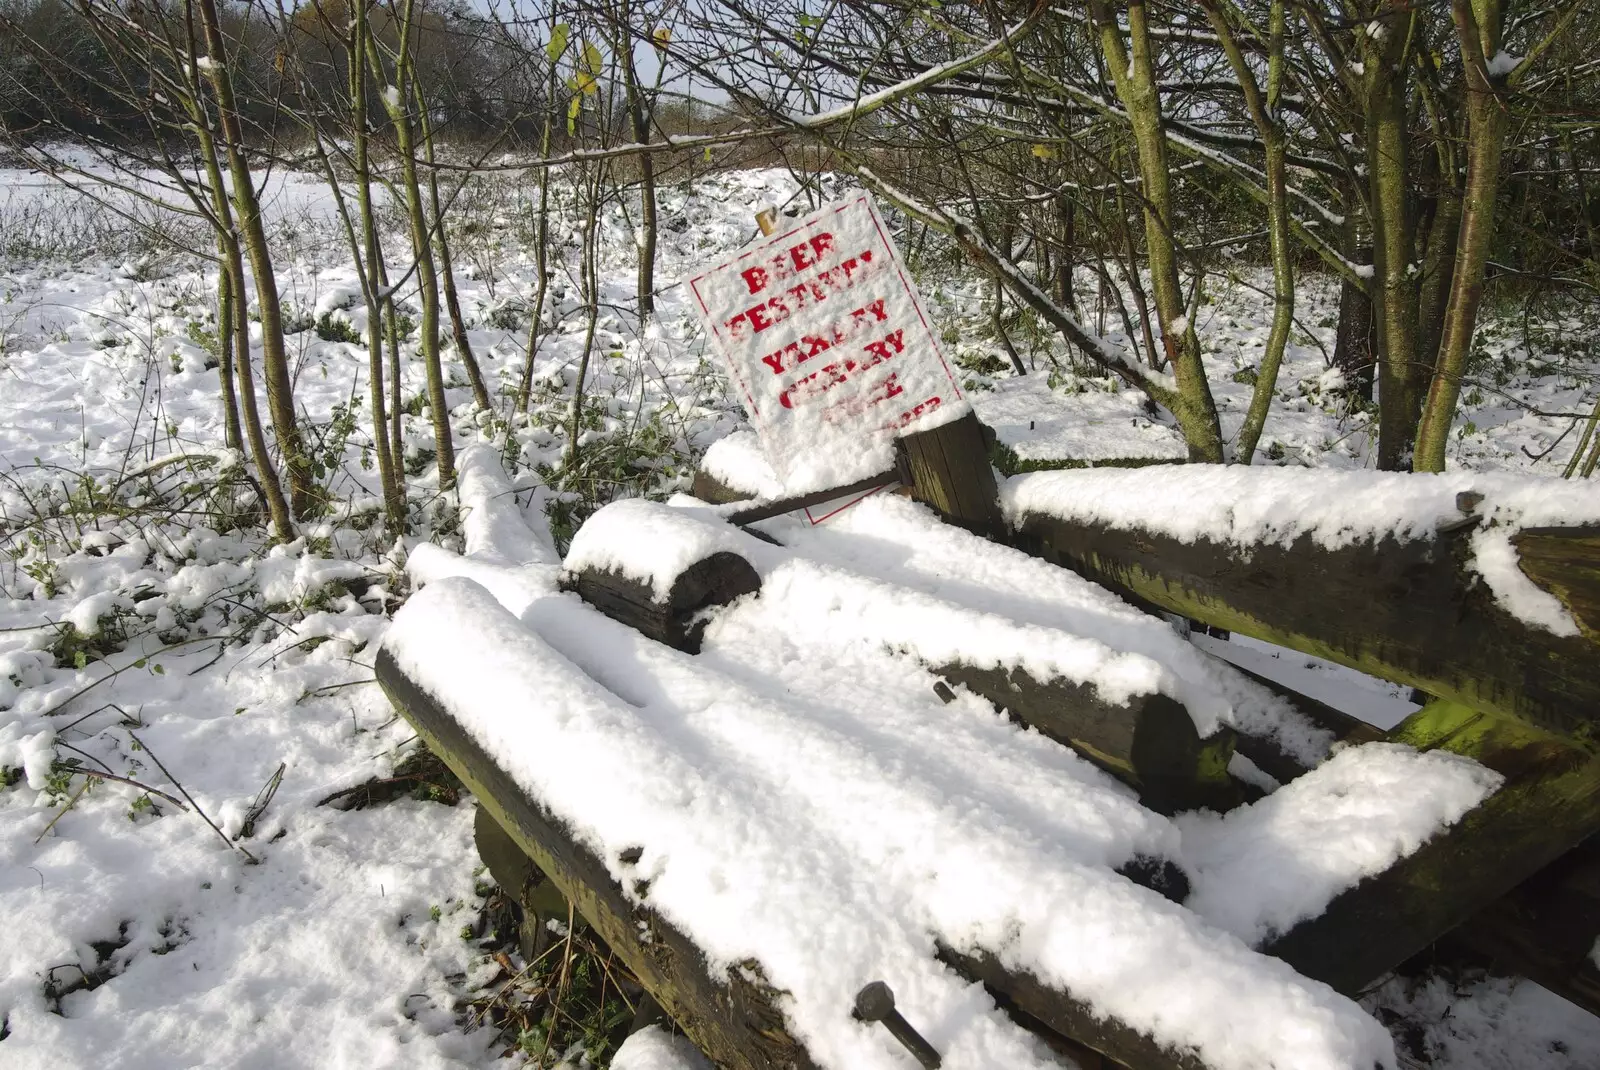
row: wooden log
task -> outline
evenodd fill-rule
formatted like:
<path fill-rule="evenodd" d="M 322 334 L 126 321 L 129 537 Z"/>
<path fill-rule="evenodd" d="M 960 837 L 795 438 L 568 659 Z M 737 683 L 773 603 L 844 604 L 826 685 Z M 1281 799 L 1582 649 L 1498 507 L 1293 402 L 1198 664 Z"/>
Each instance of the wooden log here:
<path fill-rule="evenodd" d="M 1528 978 L 1592 1013 L 1600 1016 L 1600 973 L 1592 954 L 1600 935 L 1600 841 L 1593 837 L 1469 919 L 1451 934 L 1449 942 L 1473 949 L 1513 973 Z"/>
<path fill-rule="evenodd" d="M 1186 543 L 1170 536 L 1033 514 L 1022 523 L 1021 543 L 1080 574 L 1147 604 L 1308 653 L 1489 712 L 1514 715 L 1550 731 L 1581 738 L 1593 731 L 1600 712 L 1600 644 L 1587 636 L 1562 637 L 1525 623 L 1504 610 L 1470 569 L 1469 527 L 1440 531 L 1434 538 L 1401 542 L 1389 537 L 1325 551 L 1305 535 L 1287 546 L 1271 544 L 1243 548 L 1206 539 Z M 1574 591 L 1586 591 L 1596 545 L 1592 531 L 1524 533 L 1525 570 L 1582 617 L 1592 611 Z"/>
<path fill-rule="evenodd" d="M 736 1070 L 810 1070 L 814 1065 L 802 1044 L 788 1033 L 779 1004 L 781 994 L 762 982 L 754 963 L 714 976 L 700 950 L 681 932 L 647 908 L 632 906 L 599 857 L 575 839 L 567 828 L 523 792 L 512 777 L 433 698 L 404 675 L 387 649 L 378 651 L 376 677 L 393 704 L 426 743 L 467 785 L 490 815 L 595 930 L 697 1046 L 719 1064 Z"/>
<path fill-rule="evenodd" d="M 702 610 L 728 603 L 760 589 L 760 577 L 747 561 L 730 551 L 718 551 L 694 563 L 675 579 L 665 601 L 656 601 L 650 585 L 616 572 L 586 569 L 563 580 L 563 586 L 606 615 L 662 643 L 690 653 L 698 653 L 705 625 Z"/>
<path fill-rule="evenodd" d="M 1507 972 L 1533 980 L 1594 1014 L 1600 1015 L 1600 973 L 1589 954 L 1600 936 L 1600 841 L 1593 836 L 1476 913 L 1443 938 L 1443 943 L 1488 958 Z M 1242 668 L 1238 669 L 1288 699 L 1303 715 L 1335 735 L 1337 742 L 1354 745 L 1384 739 L 1388 733 L 1269 679 Z M 1238 732 L 1237 749 L 1283 784 L 1309 771 L 1309 767 L 1278 749 L 1271 741 Z"/>
<path fill-rule="evenodd" d="M 1094 687 L 1062 679 L 1040 682 L 1021 669 L 986 669 L 952 663 L 935 669 L 936 674 L 981 696 L 1015 720 L 1072 749 L 1138 790 L 1142 804 L 1164 814 L 1206 807 L 1225 811 L 1241 801 L 1238 789 L 1226 771 L 1234 746 L 1234 733 L 1226 728 L 1202 740 L 1182 704 L 1161 693 L 1137 696 L 1122 706 L 1105 701 Z"/>
<path fill-rule="evenodd" d="M 933 429 L 904 436 L 897 442 L 906 484 L 911 487 L 913 497 L 931 506 L 947 521 L 983 535 L 999 538 L 1005 530 L 998 500 L 998 487 L 988 454 L 988 444 L 984 428 L 973 412 L 966 416 Z"/>
<path fill-rule="evenodd" d="M 1424 750 L 1443 749 L 1471 758 L 1506 777 L 1501 787 L 1459 821 L 1386 870 L 1337 895 L 1320 917 L 1299 924 L 1262 949 L 1286 960 L 1302 972 L 1352 994 L 1458 926 L 1600 830 L 1600 757 L 1578 745 L 1513 718 L 1484 713 L 1458 703 L 1436 700 L 1398 726 L 1387 738 Z"/>
<path fill-rule="evenodd" d="M 522 913 L 518 934 L 520 949 L 525 959 L 533 962 L 549 947 L 553 934 L 545 923 L 553 919 L 565 924 L 569 917 L 569 904 L 554 884 L 499 824 L 480 802 L 475 813 L 474 840 L 479 856 L 503 894 L 515 902 Z"/>

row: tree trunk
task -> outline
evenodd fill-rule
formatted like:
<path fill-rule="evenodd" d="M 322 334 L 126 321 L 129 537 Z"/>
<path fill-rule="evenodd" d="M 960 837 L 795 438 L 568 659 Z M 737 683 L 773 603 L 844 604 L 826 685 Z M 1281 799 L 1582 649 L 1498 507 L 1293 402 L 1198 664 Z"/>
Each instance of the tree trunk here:
<path fill-rule="evenodd" d="M 415 138 L 412 120 L 408 110 L 409 94 L 411 32 L 413 28 L 413 0 L 407 0 L 402 21 L 401 39 L 396 65 L 396 85 L 385 89 L 385 102 L 396 136 L 422 308 L 421 349 L 427 376 L 430 414 L 434 432 L 440 490 L 449 490 L 455 482 L 454 452 L 439 344 L 439 292 L 430 232 L 418 175 Z M 373 52 L 370 56 L 375 71 L 381 69 Z"/>
<path fill-rule="evenodd" d="M 314 498 L 309 460 L 299 432 L 294 411 L 293 390 L 284 341 L 280 299 L 260 207 L 244 152 L 243 136 L 234 98 L 228 55 L 215 0 L 200 0 L 199 7 L 211 61 L 206 71 L 217 99 L 218 119 L 232 184 L 233 198 L 246 255 L 250 260 L 263 332 L 263 359 L 268 405 L 276 437 L 289 478 L 289 510 L 292 517 L 306 516 Z M 267 461 L 264 452 L 258 460 Z"/>
<path fill-rule="evenodd" d="M 1408 468 L 1420 405 L 1416 365 L 1418 349 L 1418 295 L 1414 267 L 1414 221 L 1409 196 L 1407 81 L 1414 12 L 1403 0 L 1386 0 L 1386 9 L 1375 22 L 1385 30 L 1376 42 L 1369 33 L 1364 62 L 1366 133 L 1369 200 L 1374 236 L 1374 273 L 1372 295 L 1376 313 L 1379 354 L 1379 430 L 1378 467 L 1389 471 Z"/>
<path fill-rule="evenodd" d="M 493 406 L 483 375 L 473 353 L 467 333 L 454 280 L 452 260 L 439 190 L 435 158 L 434 138 L 425 95 L 415 81 L 413 87 L 418 109 L 419 124 L 428 168 L 428 189 L 433 218 L 432 228 L 444 300 L 451 327 L 453 344 L 466 370 L 476 403 L 482 411 L 492 411 Z"/>
<path fill-rule="evenodd" d="M 359 0 L 355 7 L 354 43 L 350 53 L 352 123 L 355 172 L 364 261 L 364 295 L 367 317 L 369 388 L 374 442 L 388 530 L 392 536 L 404 533 L 407 520 L 404 485 L 388 422 L 385 390 L 384 341 L 385 307 L 392 318 L 392 302 L 386 300 L 387 285 L 371 191 L 367 98 L 370 82 L 366 59 L 370 33 L 365 0 Z"/>
<path fill-rule="evenodd" d="M 1466 184 L 1455 267 L 1437 363 L 1416 443 L 1416 469 L 1442 473 L 1446 464 L 1445 451 L 1481 303 L 1485 269 L 1493 238 L 1504 127 L 1504 110 L 1497 93 L 1499 78 L 1489 74 L 1487 62 L 1499 54 L 1501 10 L 1498 0 L 1454 0 L 1453 11 L 1462 48 L 1467 90 L 1467 163 Z"/>
<path fill-rule="evenodd" d="M 1295 282 L 1287 201 L 1286 136 L 1276 113 L 1282 80 L 1286 16 L 1284 0 L 1272 0 L 1269 23 L 1267 84 L 1264 99 L 1253 72 L 1234 36 L 1233 25 L 1245 21 L 1230 4 L 1226 18 L 1220 4 L 1226 0 L 1207 0 L 1206 11 L 1233 68 L 1264 147 L 1269 233 L 1274 285 L 1274 311 L 1268 338 L 1259 364 L 1250 404 L 1237 436 L 1234 461 L 1250 465 L 1274 397 L 1279 370 L 1293 322 L 1295 298 Z"/>
<path fill-rule="evenodd" d="M 1178 384 L 1171 406 L 1183 431 L 1192 461 L 1222 462 L 1222 440 L 1216 408 L 1205 375 L 1196 334 L 1186 315 L 1171 226 L 1172 216 L 1170 174 L 1144 0 L 1133 0 L 1127 5 L 1131 54 L 1126 50 L 1116 15 L 1107 0 L 1093 0 L 1093 13 L 1100 32 L 1102 51 L 1133 126 L 1143 187 L 1148 263 L 1164 351 Z"/>

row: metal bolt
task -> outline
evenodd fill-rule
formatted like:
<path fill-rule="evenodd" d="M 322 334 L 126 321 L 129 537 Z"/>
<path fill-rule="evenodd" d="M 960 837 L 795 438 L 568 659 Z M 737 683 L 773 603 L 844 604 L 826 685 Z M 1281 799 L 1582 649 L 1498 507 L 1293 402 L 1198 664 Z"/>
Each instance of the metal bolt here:
<path fill-rule="evenodd" d="M 884 981 L 874 981 L 862 988 L 855 998 L 855 1017 L 866 1022 L 881 1022 L 898 1041 L 909 1051 L 926 1070 L 937 1070 L 941 1065 L 941 1056 L 906 1020 L 896 1009 L 893 992 Z"/>

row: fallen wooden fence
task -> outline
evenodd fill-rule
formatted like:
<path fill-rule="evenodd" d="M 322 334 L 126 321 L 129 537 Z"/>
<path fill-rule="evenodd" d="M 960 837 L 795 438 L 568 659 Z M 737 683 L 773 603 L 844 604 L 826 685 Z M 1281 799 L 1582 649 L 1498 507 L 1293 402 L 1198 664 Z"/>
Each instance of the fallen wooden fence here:
<path fill-rule="evenodd" d="M 1437 940 L 1472 947 L 1600 1014 L 1600 973 L 1589 954 L 1600 929 L 1600 768 L 1592 737 L 1600 709 L 1600 533 L 1592 529 L 1525 531 L 1516 540 L 1526 575 L 1557 597 L 1580 624 L 1581 636 L 1559 637 L 1512 618 L 1467 571 L 1470 517 L 1428 540 L 1367 542 L 1326 551 L 1305 537 L 1287 546 L 1240 547 L 1033 514 L 1009 539 L 1143 604 L 1352 666 L 1439 696 L 1388 734 L 1266 680 L 1311 720 L 1349 744 L 1388 741 L 1463 755 L 1502 775 L 1503 783 L 1464 817 L 1397 862 L 1340 893 L 1318 916 L 1295 925 L 1262 948 L 1306 974 L 1352 994 Z M 602 864 L 522 791 L 383 651 L 377 675 L 396 706 L 479 798 L 493 824 L 480 840 L 500 830 L 582 914 L 695 1042 L 722 1064 L 739 1067 L 812 1065 L 802 1045 L 786 1032 L 774 992 L 742 971 L 713 977 L 693 943 L 646 908 L 633 907 Z M 1245 798 L 1226 766 L 1235 749 L 1281 782 L 1303 774 L 1305 766 L 1267 740 L 1227 731 L 1202 739 L 1181 704 L 1159 694 L 1108 704 L 1090 686 L 1033 678 L 1024 672 L 945 664 L 928 668 L 1080 753 L 1132 786 L 1151 809 L 1229 808 Z M 1059 1050 L 1082 1053 L 1081 1045 L 1140 1070 L 1205 1070 L 1193 1053 L 1165 1049 L 1138 1030 L 1095 1016 L 1083 1002 L 1005 966 L 988 951 L 939 948 L 950 968 L 984 984 L 1001 1006 Z M 739 555 L 722 550 L 675 577 L 664 602 L 645 583 L 590 569 L 564 582 L 598 610 L 663 643 L 697 653 L 707 609 L 760 590 L 757 571 Z M 904 447 L 901 472 L 915 496 L 976 533 L 1001 538 L 991 470 L 986 487 L 966 458 L 978 424 L 957 422 Z M 1188 891 L 1177 868 L 1153 859 L 1151 872 L 1124 875 L 1181 901 Z M 495 875 L 531 888 L 529 875 L 502 857 Z"/>

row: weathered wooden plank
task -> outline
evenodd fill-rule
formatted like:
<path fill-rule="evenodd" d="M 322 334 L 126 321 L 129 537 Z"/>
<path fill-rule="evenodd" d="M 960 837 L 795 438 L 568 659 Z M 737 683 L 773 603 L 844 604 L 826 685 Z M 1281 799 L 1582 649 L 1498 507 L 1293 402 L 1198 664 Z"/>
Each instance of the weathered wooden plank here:
<path fill-rule="evenodd" d="M 1593 836 L 1471 916 L 1443 939 L 1446 944 L 1463 947 L 1490 959 L 1510 973 L 1532 979 L 1595 1014 L 1600 1014 L 1600 973 L 1589 954 L 1600 934 L 1600 841 Z M 1320 727 L 1332 732 L 1338 742 L 1353 745 L 1385 739 L 1388 733 L 1269 679 L 1242 668 L 1238 669 L 1280 694 Z M 1236 748 L 1277 780 L 1286 784 L 1310 769 L 1268 741 L 1239 732 Z"/>
<path fill-rule="evenodd" d="M 1387 738 L 1425 750 L 1439 748 L 1469 757 L 1505 776 L 1504 784 L 1480 805 L 1400 862 L 1337 896 L 1320 917 L 1301 923 L 1263 948 L 1308 975 L 1352 993 L 1451 931 L 1600 829 L 1600 758 L 1589 750 L 1512 718 L 1487 713 L 1438 699 L 1399 725 Z"/>
<path fill-rule="evenodd" d="M 1389 537 L 1325 551 L 1305 535 L 1287 546 L 1269 544 L 1243 548 L 1200 538 L 1188 544 L 1170 536 L 1036 515 L 1024 519 L 1020 541 L 1052 560 L 1144 603 L 1324 658 L 1480 709 L 1519 717 L 1551 731 L 1582 738 L 1592 731 L 1600 714 L 1600 644 L 1586 636 L 1562 637 L 1529 625 L 1508 613 L 1469 569 L 1469 529 L 1442 530 L 1432 539 L 1401 542 Z M 1538 546 L 1524 562 L 1557 597 L 1571 598 L 1577 615 L 1589 612 L 1573 592 L 1585 589 L 1596 536 L 1581 530 L 1563 535 L 1541 532 L 1524 538 L 1523 546 Z M 1566 587 L 1552 577 L 1568 576 Z"/>
<path fill-rule="evenodd" d="M 1234 734 L 1228 728 L 1202 740 L 1183 705 L 1160 693 L 1138 696 L 1121 706 L 1105 701 L 1094 687 L 1062 679 L 1040 682 L 1022 669 L 979 668 L 952 663 L 936 668 L 934 672 L 988 700 L 1010 717 L 1071 748 L 1138 790 L 1142 804 L 1164 814 L 1205 807 L 1224 810 L 1240 803 L 1239 790 L 1226 771 L 1234 746 Z"/>
<path fill-rule="evenodd" d="M 788 1034 L 777 1000 L 780 994 L 761 982 L 754 965 L 714 977 L 701 951 L 684 935 L 649 909 L 631 905 L 600 859 L 573 837 L 562 823 L 529 798 L 509 774 L 434 699 L 405 676 L 387 650 L 379 650 L 376 677 L 393 704 L 423 740 L 466 784 L 489 814 L 597 932 L 697 1046 L 721 1065 L 738 1070 L 810 1070 L 814 1065 L 801 1043 Z"/>
<path fill-rule="evenodd" d="M 690 653 L 698 653 L 705 625 L 701 611 L 713 606 L 724 605 L 760 589 L 760 577 L 749 563 L 733 552 L 719 551 L 693 564 L 676 578 L 664 603 L 655 600 L 650 585 L 619 573 L 586 569 L 563 581 L 563 585 L 605 614 L 658 641 Z"/>
<path fill-rule="evenodd" d="M 1004 521 L 999 507 L 997 482 L 988 455 L 988 445 L 983 426 L 970 411 L 966 416 L 928 431 L 903 436 L 898 443 L 905 473 L 915 498 L 931 506 L 947 521 L 981 534 L 997 538 L 1004 532 Z"/>
<path fill-rule="evenodd" d="M 1600 642 L 1600 527 L 1576 529 L 1544 528 L 1524 529 L 1511 539 L 1519 554 L 1520 567 L 1534 582 L 1557 596 L 1567 608 L 1583 632 L 1592 640 Z"/>
<path fill-rule="evenodd" d="M 900 476 L 895 469 L 890 469 L 847 485 L 750 506 L 729 514 L 727 518 L 729 522 L 738 525 L 746 525 L 779 516 L 787 513 L 888 486 L 896 482 Z"/>

